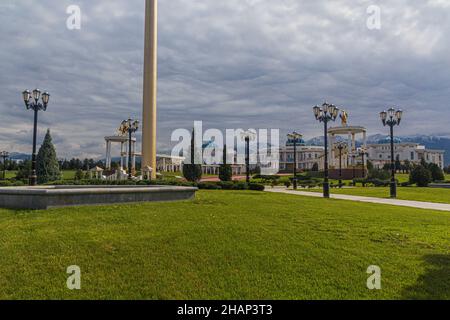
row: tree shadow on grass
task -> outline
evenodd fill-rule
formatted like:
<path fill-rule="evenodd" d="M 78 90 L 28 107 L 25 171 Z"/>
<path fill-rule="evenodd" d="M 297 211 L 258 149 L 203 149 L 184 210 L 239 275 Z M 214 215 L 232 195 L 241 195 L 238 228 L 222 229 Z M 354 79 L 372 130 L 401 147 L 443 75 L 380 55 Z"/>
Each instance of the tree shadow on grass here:
<path fill-rule="evenodd" d="M 446 300 L 450 299 L 450 255 L 427 255 L 423 257 L 426 265 L 425 274 L 418 278 L 416 284 L 405 289 L 402 295 L 404 299 L 427 300 Z"/>

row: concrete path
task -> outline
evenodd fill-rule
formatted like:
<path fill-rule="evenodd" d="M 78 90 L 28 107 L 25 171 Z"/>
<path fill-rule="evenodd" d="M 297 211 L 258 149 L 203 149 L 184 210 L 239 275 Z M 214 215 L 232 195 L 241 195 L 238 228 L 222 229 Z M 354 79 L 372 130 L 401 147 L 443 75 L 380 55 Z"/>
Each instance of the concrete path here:
<path fill-rule="evenodd" d="M 338 194 L 332 194 L 331 199 L 348 200 L 353 201 L 373 203 L 416 208 L 434 210 L 446 211 L 450 211 L 450 204 L 446 204 L 416 201 L 378 198 L 357 196 Z M 279 187 L 271 188 L 266 186 L 266 192 L 280 193 L 297 195 L 302 196 L 315 197 L 319 198 L 323 197 L 322 193 L 301 191 L 288 190 L 285 188 Z"/>

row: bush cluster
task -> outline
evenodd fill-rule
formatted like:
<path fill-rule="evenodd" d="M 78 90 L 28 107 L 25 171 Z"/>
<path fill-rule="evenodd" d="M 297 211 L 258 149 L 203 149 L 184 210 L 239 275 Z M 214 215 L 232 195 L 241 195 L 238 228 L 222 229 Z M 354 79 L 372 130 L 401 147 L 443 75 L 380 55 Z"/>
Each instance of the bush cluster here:
<path fill-rule="evenodd" d="M 230 181 L 220 182 L 187 182 L 175 180 L 163 180 L 141 181 L 129 181 L 127 180 L 121 181 L 91 180 L 67 180 L 63 181 L 58 181 L 46 184 L 49 185 L 119 185 L 139 185 L 143 186 L 148 185 L 160 185 L 175 186 L 196 187 L 200 189 L 211 190 L 247 190 L 264 191 L 264 185 L 256 183 L 252 183 L 248 184 L 245 182 Z"/>

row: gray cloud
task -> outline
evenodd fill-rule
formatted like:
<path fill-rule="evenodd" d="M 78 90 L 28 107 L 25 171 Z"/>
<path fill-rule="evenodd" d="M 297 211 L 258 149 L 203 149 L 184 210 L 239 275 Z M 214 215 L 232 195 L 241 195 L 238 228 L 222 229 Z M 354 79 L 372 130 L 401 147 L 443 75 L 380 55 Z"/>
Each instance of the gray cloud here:
<path fill-rule="evenodd" d="M 194 120 L 204 120 L 204 127 L 231 128 L 243 127 L 294 129 L 301 131 L 308 137 L 320 135 L 322 131 L 313 120 L 311 107 L 327 99 L 349 110 L 352 123 L 367 126 L 372 134 L 382 132 L 378 112 L 391 105 L 401 106 L 405 111 L 405 123 L 398 130 L 399 134 L 432 133 L 449 134 L 448 123 L 450 117 L 446 112 L 450 83 L 449 37 L 450 21 L 450 7 L 445 0 L 350 1 L 264 0 L 172 0 L 159 2 L 159 117 L 158 140 L 160 151 L 170 147 L 170 133 L 177 128 L 191 128 Z M 77 1 L 59 0 L 3 0 L 0 6 L 0 42 L 2 46 L 0 53 L 0 112 L 2 123 L 0 130 L 0 148 L 29 153 L 31 134 L 32 114 L 25 111 L 20 96 L 22 89 L 38 87 L 51 91 L 52 97 L 48 112 L 40 114 L 40 133 L 41 139 L 47 127 L 51 128 L 59 155 L 101 157 L 104 152 L 104 136 L 113 134 L 122 119 L 141 116 L 142 88 L 144 0 L 81 0 Z M 71 31 L 66 28 L 66 7 L 72 4 L 80 5 L 83 16 L 81 31 Z M 367 7 L 374 4 L 382 8 L 382 29 L 370 31 L 366 28 Z"/>

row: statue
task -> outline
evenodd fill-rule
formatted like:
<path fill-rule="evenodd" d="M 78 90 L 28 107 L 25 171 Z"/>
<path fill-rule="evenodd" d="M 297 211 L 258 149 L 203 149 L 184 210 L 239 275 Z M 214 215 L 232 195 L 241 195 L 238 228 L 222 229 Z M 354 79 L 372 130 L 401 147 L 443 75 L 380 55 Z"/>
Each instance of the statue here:
<path fill-rule="evenodd" d="M 348 114 L 347 112 L 343 110 L 340 115 L 341 120 L 342 122 L 342 126 L 344 127 L 348 126 Z"/>
<path fill-rule="evenodd" d="M 125 136 L 127 134 L 128 130 L 128 125 L 126 121 L 123 121 L 117 131 L 119 137 L 120 136 Z"/>

